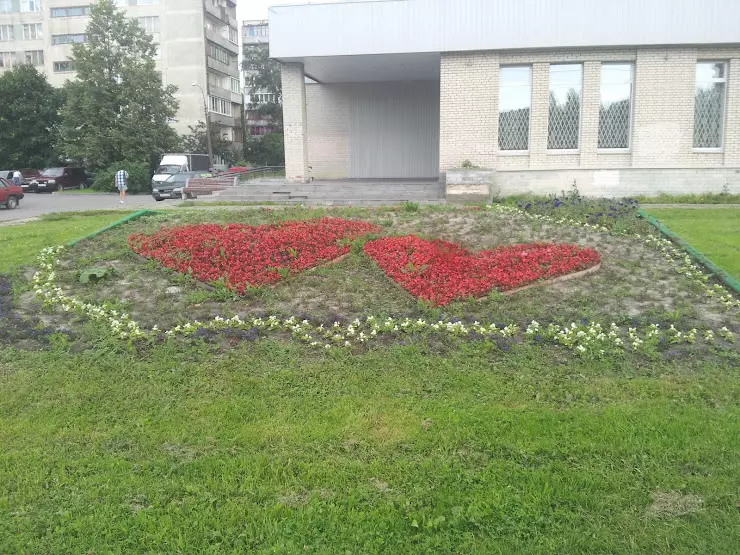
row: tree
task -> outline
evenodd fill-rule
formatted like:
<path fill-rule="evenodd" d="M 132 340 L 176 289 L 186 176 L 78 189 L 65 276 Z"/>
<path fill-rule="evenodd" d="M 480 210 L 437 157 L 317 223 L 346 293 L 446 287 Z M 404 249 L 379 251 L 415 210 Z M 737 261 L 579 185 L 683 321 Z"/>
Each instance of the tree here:
<path fill-rule="evenodd" d="M 57 163 L 57 157 L 54 147 L 64 96 L 62 91 L 51 86 L 44 75 L 30 64 L 24 64 L 0 75 L 0 162 L 0 167 L 4 169 L 41 168 Z"/>
<path fill-rule="evenodd" d="M 178 143 L 178 136 L 167 122 L 177 113 L 178 103 L 174 97 L 176 86 L 163 86 L 161 74 L 155 70 L 156 45 L 136 20 L 126 18 L 116 7 L 112 0 L 102 0 L 90 6 L 91 18 L 86 30 L 87 42 L 73 44 L 71 60 L 77 70 L 77 79 L 66 85 L 68 100 L 62 114 L 61 143 L 64 154 L 72 159 L 82 161 L 93 170 L 107 168 L 113 163 L 125 160 L 148 163 L 153 153 L 174 150 Z"/>
<path fill-rule="evenodd" d="M 245 139 L 245 152 L 246 160 L 253 164 L 260 166 L 285 166 L 284 135 L 280 132 L 268 133 L 262 138 L 252 137 Z"/>
<path fill-rule="evenodd" d="M 281 64 L 275 60 L 270 59 L 268 45 L 263 44 L 245 45 L 243 51 L 243 67 L 246 77 L 246 89 L 253 100 L 248 108 L 255 110 L 262 116 L 273 120 L 277 129 L 282 129 L 282 93 Z M 265 93 L 272 95 L 274 101 L 266 103 L 255 102 L 256 94 Z"/>
<path fill-rule="evenodd" d="M 196 126 L 189 126 L 189 134 L 182 137 L 182 143 L 186 152 L 195 153 L 207 153 L 207 143 L 206 126 L 203 121 L 199 121 Z M 233 148 L 233 143 L 223 138 L 217 126 L 211 125 L 211 139 L 213 152 L 214 156 L 220 157 L 228 164 L 233 164 L 240 156 L 242 152 L 238 152 L 236 156 Z"/>

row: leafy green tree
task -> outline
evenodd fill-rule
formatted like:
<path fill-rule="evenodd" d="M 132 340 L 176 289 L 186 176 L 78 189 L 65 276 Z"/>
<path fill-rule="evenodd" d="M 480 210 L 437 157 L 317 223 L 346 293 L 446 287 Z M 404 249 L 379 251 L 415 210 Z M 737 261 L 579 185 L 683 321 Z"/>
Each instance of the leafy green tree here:
<path fill-rule="evenodd" d="M 218 156 L 228 164 L 232 164 L 242 155 L 240 146 L 235 153 L 233 143 L 223 138 L 217 126 L 211 125 L 211 139 L 213 152 L 214 156 Z M 182 143 L 186 152 L 193 153 L 207 153 L 207 143 L 206 126 L 203 121 L 199 121 L 196 126 L 189 126 L 189 134 L 182 137 Z"/>
<path fill-rule="evenodd" d="M 24 64 L 0 75 L 0 162 L 1 169 L 40 168 L 57 163 L 57 156 L 54 147 L 64 96 L 62 91 L 51 86 L 44 75 L 30 64 Z"/>
<path fill-rule="evenodd" d="M 280 132 L 274 132 L 259 138 L 254 137 L 248 138 L 245 142 L 245 155 L 247 160 L 252 164 L 260 166 L 285 166 L 284 134 Z"/>
<path fill-rule="evenodd" d="M 167 122 L 177 113 L 178 103 L 174 97 L 176 86 L 163 86 L 161 75 L 155 68 L 156 45 L 136 20 L 127 18 L 115 5 L 112 0 L 102 0 L 91 6 L 91 18 L 86 31 L 87 43 L 73 44 L 71 59 L 77 71 L 77 79 L 66 84 L 68 100 L 62 114 L 61 143 L 64 154 L 71 159 L 82 161 L 93 170 L 106 168 L 115 162 L 123 161 L 148 162 L 154 152 L 164 152 L 176 149 L 179 138 Z"/>
<path fill-rule="evenodd" d="M 282 129 L 282 91 L 281 64 L 277 61 L 269 58 L 269 46 L 265 43 L 255 45 L 245 45 L 243 51 L 243 67 L 246 77 L 246 90 L 254 100 L 256 93 L 267 93 L 273 95 L 274 101 L 267 103 L 259 103 L 253 102 L 247 107 L 257 111 L 259 115 L 273 121 L 277 129 Z"/>

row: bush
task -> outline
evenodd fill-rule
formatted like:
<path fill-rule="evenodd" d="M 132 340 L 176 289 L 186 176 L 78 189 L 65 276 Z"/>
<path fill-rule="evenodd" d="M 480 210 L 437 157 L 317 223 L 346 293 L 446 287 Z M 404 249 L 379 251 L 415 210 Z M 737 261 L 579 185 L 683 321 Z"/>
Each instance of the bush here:
<path fill-rule="evenodd" d="M 115 184 L 115 175 L 121 168 L 129 172 L 128 187 L 128 193 L 147 193 L 151 192 L 151 176 L 148 163 L 128 162 L 120 162 L 112 165 L 106 169 L 98 172 L 92 187 L 93 190 L 114 192 L 117 190 Z"/>

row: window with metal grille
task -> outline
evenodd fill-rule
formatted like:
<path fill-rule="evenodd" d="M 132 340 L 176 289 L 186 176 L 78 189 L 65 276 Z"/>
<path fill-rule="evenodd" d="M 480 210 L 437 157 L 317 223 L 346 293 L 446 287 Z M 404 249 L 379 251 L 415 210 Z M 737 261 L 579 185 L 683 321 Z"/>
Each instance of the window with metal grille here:
<path fill-rule="evenodd" d="M 582 64 L 559 64 L 550 66 L 548 145 L 548 149 L 555 150 L 575 150 L 579 148 L 583 69 Z"/>
<path fill-rule="evenodd" d="M 723 147 L 723 138 L 727 84 L 727 64 L 723 62 L 698 62 L 696 70 L 695 119 L 694 124 L 694 148 L 701 149 L 718 149 Z"/>
<path fill-rule="evenodd" d="M 599 128 L 598 148 L 605 149 L 630 149 L 631 121 L 631 114 L 633 87 L 633 65 L 629 63 L 603 63 L 601 73 L 601 94 Z"/>
<path fill-rule="evenodd" d="M 42 23 L 35 23 L 31 24 L 22 24 L 22 34 L 24 40 L 34 40 L 43 38 L 42 27 Z"/>
<path fill-rule="evenodd" d="M 502 67 L 500 71 L 499 126 L 499 149 L 503 151 L 527 151 L 529 146 L 530 119 L 532 87 L 531 83 L 532 69 L 529 65 L 528 66 Z"/>
<path fill-rule="evenodd" d="M 36 50 L 32 51 L 25 51 L 25 59 L 26 63 L 36 66 L 42 66 L 44 63 L 44 54 L 43 50 Z"/>

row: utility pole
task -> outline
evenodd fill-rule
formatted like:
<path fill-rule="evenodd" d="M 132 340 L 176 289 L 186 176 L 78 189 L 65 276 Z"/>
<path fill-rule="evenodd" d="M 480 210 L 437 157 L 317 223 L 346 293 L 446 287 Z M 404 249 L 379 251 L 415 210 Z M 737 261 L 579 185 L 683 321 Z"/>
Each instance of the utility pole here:
<path fill-rule="evenodd" d="M 215 177 L 215 171 L 213 155 L 211 135 L 210 119 L 207 101 L 205 93 L 203 89 L 199 84 L 194 82 L 191 86 L 199 88 L 202 94 L 204 105 L 205 122 L 206 126 L 207 143 L 209 162 L 209 169 Z"/>

